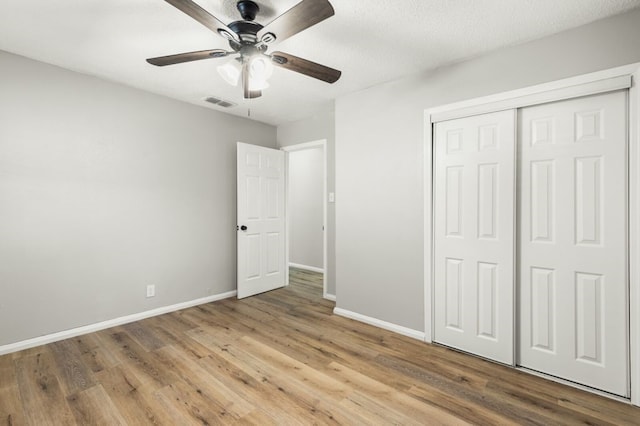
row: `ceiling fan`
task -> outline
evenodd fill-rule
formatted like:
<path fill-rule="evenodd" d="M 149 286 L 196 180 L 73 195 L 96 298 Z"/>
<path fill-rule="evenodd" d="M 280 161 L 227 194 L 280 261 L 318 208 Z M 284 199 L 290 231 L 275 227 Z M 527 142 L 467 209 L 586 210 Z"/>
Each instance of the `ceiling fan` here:
<path fill-rule="evenodd" d="M 205 59 L 235 56 L 231 61 L 218 67 L 219 74 L 229 83 L 235 85 L 241 80 L 245 99 L 257 98 L 262 95 L 262 90 L 268 86 L 267 80 L 274 65 L 330 83 L 336 82 L 341 77 L 341 71 L 279 51 L 267 53 L 268 46 L 274 42 L 284 40 L 334 15 L 334 9 L 328 0 L 303 0 L 265 26 L 254 21 L 260 7 L 252 0 L 241 0 L 236 3 L 242 19 L 226 25 L 191 0 L 164 0 L 211 30 L 228 40 L 231 50 L 214 49 L 190 52 L 146 59 L 148 63 L 158 66 L 163 66 Z"/>

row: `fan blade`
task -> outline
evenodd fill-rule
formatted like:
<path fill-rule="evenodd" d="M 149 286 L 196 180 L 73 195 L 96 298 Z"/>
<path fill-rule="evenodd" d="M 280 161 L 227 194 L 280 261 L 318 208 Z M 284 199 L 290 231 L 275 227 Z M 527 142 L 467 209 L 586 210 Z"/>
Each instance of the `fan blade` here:
<path fill-rule="evenodd" d="M 297 57 L 293 55 L 281 52 L 274 52 L 272 55 L 272 61 L 274 65 L 318 79 L 330 83 L 336 82 L 341 77 L 341 71 L 304 59 Z"/>
<path fill-rule="evenodd" d="M 163 66 L 192 61 L 214 58 L 224 57 L 228 55 L 228 51 L 217 49 L 207 50 L 190 52 L 159 57 L 151 58 L 145 60 L 150 64 L 158 66 Z"/>
<path fill-rule="evenodd" d="M 244 99 L 252 99 L 260 97 L 263 93 L 259 90 L 255 91 L 249 90 L 249 63 L 244 63 L 242 67 L 242 82 L 244 95 Z"/>
<path fill-rule="evenodd" d="M 257 34 L 258 40 L 262 40 L 264 35 L 270 33 L 275 34 L 278 41 L 282 41 L 334 15 L 334 10 L 331 4 L 326 0 L 303 0 L 260 30 Z"/>
<path fill-rule="evenodd" d="M 191 0 L 164 0 L 168 3 L 172 5 L 211 30 L 220 34 L 223 31 L 235 40 L 239 41 L 237 34 L 230 29 L 219 20 Z"/>

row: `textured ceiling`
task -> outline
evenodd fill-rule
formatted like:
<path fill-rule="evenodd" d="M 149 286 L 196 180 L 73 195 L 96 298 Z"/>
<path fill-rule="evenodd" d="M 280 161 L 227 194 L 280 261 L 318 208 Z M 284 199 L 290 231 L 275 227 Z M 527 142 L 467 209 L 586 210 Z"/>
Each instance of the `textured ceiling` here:
<path fill-rule="evenodd" d="M 270 50 L 279 50 L 339 69 L 343 72 L 341 79 L 333 86 L 277 67 L 270 81 L 271 86 L 260 99 L 243 100 L 241 89 L 224 84 L 215 68 L 226 59 L 205 60 L 159 68 L 146 63 L 145 58 L 198 50 L 229 47 L 225 41 L 163 0 L 0 0 L 0 49 L 83 73 L 96 76 L 213 109 L 244 116 L 251 110 L 251 118 L 273 124 L 298 120 L 310 116 L 339 96 L 406 75 L 481 54 L 494 49 L 538 38 L 638 7 L 640 0 L 330 0 L 336 11 L 336 15 L 280 43 L 275 43 Z M 234 0 L 195 0 L 204 8 L 226 23 L 239 19 Z M 262 9 L 256 20 L 264 25 L 296 4 L 299 0 L 256 0 Z M 204 103 L 203 98 L 213 96 L 236 102 L 238 106 L 227 110 Z"/>

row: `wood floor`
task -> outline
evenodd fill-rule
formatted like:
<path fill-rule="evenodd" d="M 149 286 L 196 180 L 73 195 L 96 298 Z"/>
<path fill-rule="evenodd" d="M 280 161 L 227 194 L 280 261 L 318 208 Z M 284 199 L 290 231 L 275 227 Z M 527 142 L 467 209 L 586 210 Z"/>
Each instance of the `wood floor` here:
<path fill-rule="evenodd" d="M 640 409 L 545 380 L 437 346 L 427 344 L 333 315 L 333 303 L 322 299 L 319 275 L 292 269 L 292 286 L 243 300 L 228 299 L 0 357 L 0 425 L 143 424 L 181 425 L 206 424 L 501 424 L 640 424 Z"/>

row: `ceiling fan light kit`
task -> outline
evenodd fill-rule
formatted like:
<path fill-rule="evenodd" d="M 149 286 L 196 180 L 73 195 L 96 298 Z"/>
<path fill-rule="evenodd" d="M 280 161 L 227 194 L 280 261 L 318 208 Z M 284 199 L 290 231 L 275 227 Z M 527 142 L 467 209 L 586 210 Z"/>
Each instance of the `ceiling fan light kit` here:
<path fill-rule="evenodd" d="M 277 41 L 282 41 L 334 15 L 334 10 L 328 0 L 303 0 L 265 26 L 254 21 L 260 10 L 258 4 L 250 0 L 241 0 L 237 2 L 237 7 L 242 19 L 226 25 L 191 0 L 164 0 L 227 40 L 232 51 L 217 49 L 177 54 L 147 59 L 148 64 L 163 66 L 204 59 L 219 58 L 230 56 L 236 56 L 230 61 L 216 68 L 224 81 L 234 86 L 241 80 L 245 99 L 252 99 L 261 96 L 263 90 L 269 87 L 268 80 L 273 71 L 273 65 L 330 83 L 337 81 L 341 77 L 341 72 L 332 68 L 282 52 L 267 53 L 268 46 Z"/>
<path fill-rule="evenodd" d="M 237 86 L 240 78 L 242 67 L 239 61 L 235 58 L 226 63 L 217 67 L 218 72 L 225 82 L 233 86 Z"/>

